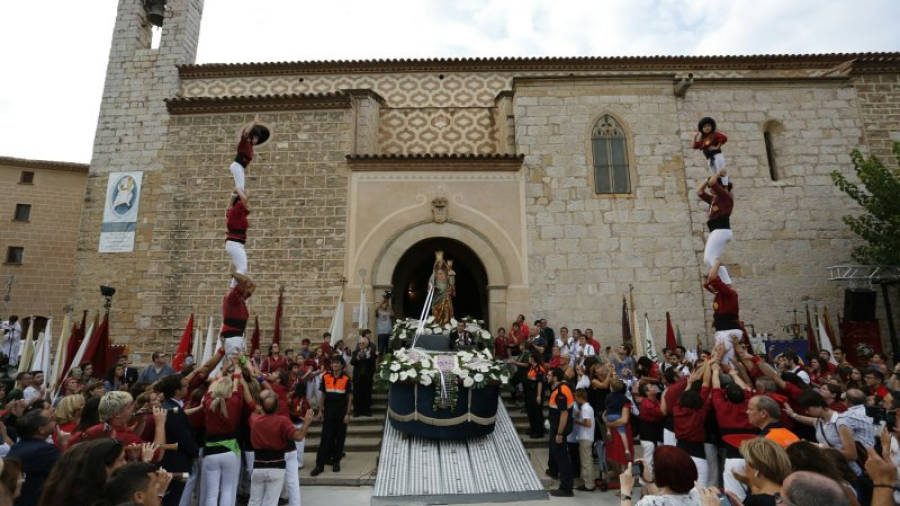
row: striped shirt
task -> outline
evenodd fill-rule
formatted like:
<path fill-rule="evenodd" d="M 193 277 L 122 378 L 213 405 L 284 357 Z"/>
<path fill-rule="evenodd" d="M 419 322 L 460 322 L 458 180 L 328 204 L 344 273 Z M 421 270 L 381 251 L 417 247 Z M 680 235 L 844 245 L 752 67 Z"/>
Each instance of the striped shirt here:
<path fill-rule="evenodd" d="M 837 426 L 847 426 L 852 430 L 855 440 L 858 441 L 867 448 L 873 448 L 875 444 L 876 427 L 873 422 L 872 418 L 866 415 L 864 405 L 857 405 L 851 407 L 843 413 L 839 414 L 836 422 Z"/>

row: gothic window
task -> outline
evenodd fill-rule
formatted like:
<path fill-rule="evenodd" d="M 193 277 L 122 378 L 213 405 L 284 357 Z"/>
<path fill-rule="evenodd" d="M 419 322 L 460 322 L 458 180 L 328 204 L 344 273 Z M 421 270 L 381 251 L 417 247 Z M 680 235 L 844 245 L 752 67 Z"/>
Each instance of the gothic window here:
<path fill-rule="evenodd" d="M 592 144 L 594 179 L 594 192 L 598 194 L 626 194 L 631 192 L 625 132 L 621 125 L 610 115 L 604 115 L 597 122 L 593 128 L 591 138 Z"/>
<path fill-rule="evenodd" d="M 783 134 L 783 127 L 778 121 L 768 121 L 764 127 L 763 138 L 765 147 L 767 162 L 771 181 L 778 181 L 780 176 L 777 164 L 777 149 L 782 145 L 781 138 Z"/>

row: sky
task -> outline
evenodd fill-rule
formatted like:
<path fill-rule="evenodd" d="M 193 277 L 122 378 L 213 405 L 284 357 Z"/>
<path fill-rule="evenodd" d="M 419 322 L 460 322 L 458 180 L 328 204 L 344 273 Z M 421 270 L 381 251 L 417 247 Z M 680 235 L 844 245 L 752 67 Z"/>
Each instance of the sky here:
<path fill-rule="evenodd" d="M 895 25 L 900 16 L 900 0 L 694 0 L 689 2 L 670 0 L 390 0 L 378 2 L 350 0 L 315 2 L 304 0 L 205 0 L 197 59 L 198 63 L 393 58 L 516 56 L 609 56 L 814 53 L 900 50 L 900 32 Z M 5 23 L 0 39 L 4 52 L 4 78 L 0 80 L 0 155 L 89 163 L 118 0 L 28 0 L 4 4 Z"/>

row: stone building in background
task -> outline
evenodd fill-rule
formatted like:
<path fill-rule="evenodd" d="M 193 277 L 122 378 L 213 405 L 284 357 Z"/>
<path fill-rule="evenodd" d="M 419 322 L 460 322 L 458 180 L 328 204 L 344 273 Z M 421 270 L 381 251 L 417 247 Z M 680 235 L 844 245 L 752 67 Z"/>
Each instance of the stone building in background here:
<path fill-rule="evenodd" d="M 55 316 L 60 319 L 69 301 L 75 276 L 75 255 L 79 232 L 79 225 L 89 168 L 87 164 L 0 157 L 0 192 L 4 197 L 0 206 L 0 252 L 3 256 L 0 266 L 0 311 L 4 320 L 12 313 L 24 319 L 31 315 L 43 317 Z M 4 299 L 9 288 L 8 311 Z"/>
<path fill-rule="evenodd" d="M 735 191 L 734 238 L 725 256 L 741 297 L 743 318 L 760 332 L 779 333 L 805 301 L 840 313 L 843 286 L 827 282 L 826 266 L 847 261 L 855 240 L 839 218 L 855 209 L 830 181 L 831 170 L 852 172 L 848 153 L 856 147 L 889 159 L 891 139 L 900 138 L 900 53 L 705 57 L 522 58 L 405 60 L 225 64 L 194 64 L 203 0 L 169 0 L 159 48 L 151 47 L 151 30 L 139 1 L 121 0 L 119 8 L 79 235 L 77 281 L 72 301 L 76 309 L 98 305 L 97 284 L 111 284 L 119 290 L 113 304 L 113 339 L 130 342 L 137 353 L 174 345 L 189 314 L 218 315 L 230 265 L 224 251 L 224 215 L 233 181 L 228 170 L 241 126 L 254 119 L 270 127 L 273 138 L 259 150 L 248 171 L 250 273 L 259 286 L 249 305 L 261 318 L 264 344 L 269 338 L 279 286 L 285 286 L 284 341 L 318 337 L 329 325 L 339 294 L 343 294 L 347 327 L 352 329 L 362 286 L 373 312 L 374 301 L 389 287 L 401 315 L 418 315 L 434 250 L 443 249 L 457 272 L 457 313 L 484 317 L 493 329 L 508 325 L 518 313 L 549 319 L 551 326 L 592 327 L 604 344 L 620 341 L 622 299 L 632 287 L 637 313 L 647 313 L 660 341 L 667 310 L 687 338 L 710 335 L 711 297 L 700 288 L 706 212 L 693 191 L 706 172 L 705 159 L 689 146 L 699 118 L 712 115 L 729 138 L 724 150 Z M 109 172 L 143 171 L 143 188 L 133 252 L 100 254 L 97 250 Z"/>

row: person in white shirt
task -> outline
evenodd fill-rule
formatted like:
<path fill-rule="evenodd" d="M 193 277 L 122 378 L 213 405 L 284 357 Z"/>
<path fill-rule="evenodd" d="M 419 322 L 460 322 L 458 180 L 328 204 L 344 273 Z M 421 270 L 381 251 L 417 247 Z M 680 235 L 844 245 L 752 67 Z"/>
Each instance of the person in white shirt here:
<path fill-rule="evenodd" d="M 585 483 L 576 490 L 593 491 L 595 487 L 595 476 L 592 451 L 594 439 L 594 411 L 587 399 L 586 389 L 576 389 L 575 394 L 576 408 L 574 416 L 574 428 L 572 432 L 575 436 L 578 447 L 580 466 L 581 470 L 580 475 Z"/>
<path fill-rule="evenodd" d="M 9 361 L 9 365 L 17 365 L 19 360 L 19 356 L 21 352 L 21 345 L 22 327 L 18 320 L 18 316 L 12 315 L 9 320 L 0 324 L 0 353 L 8 357 Z"/>
<path fill-rule="evenodd" d="M 23 399 L 29 403 L 35 399 L 43 397 L 44 393 L 44 375 L 42 371 L 32 371 L 32 377 L 31 384 L 24 389 L 23 394 Z"/>
<path fill-rule="evenodd" d="M 594 348 L 588 343 L 586 338 L 583 334 L 576 345 L 576 350 L 574 356 L 576 365 L 583 365 L 584 359 L 587 357 L 596 355 Z"/>

